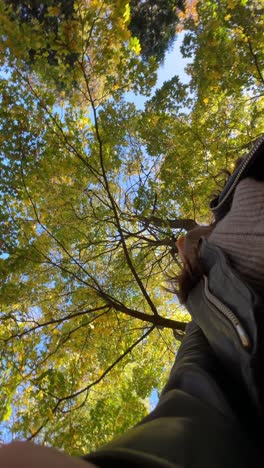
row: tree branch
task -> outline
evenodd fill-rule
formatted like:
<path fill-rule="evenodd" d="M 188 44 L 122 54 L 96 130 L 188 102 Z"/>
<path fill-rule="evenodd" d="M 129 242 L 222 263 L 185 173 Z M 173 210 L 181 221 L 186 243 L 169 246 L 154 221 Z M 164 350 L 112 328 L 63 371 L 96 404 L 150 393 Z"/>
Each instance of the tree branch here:
<path fill-rule="evenodd" d="M 107 302 L 107 304 L 117 311 L 124 313 L 130 316 L 153 324 L 153 325 L 171 329 L 184 332 L 188 323 L 178 321 L 163 317 L 158 314 L 154 316 L 134 309 L 129 308 L 119 302 L 117 302 L 105 293 L 99 293 L 103 299 Z"/>
<path fill-rule="evenodd" d="M 122 245 L 125 257 L 128 265 L 142 293 L 150 307 L 154 315 L 158 315 L 157 310 L 135 269 L 132 261 L 130 257 L 126 243 L 123 234 L 123 230 L 121 226 L 119 216 L 117 210 L 116 204 L 111 193 L 105 169 L 103 158 L 103 144 L 100 133 L 99 128 L 97 114 L 96 110 L 91 94 L 87 78 L 84 69 L 83 74 L 85 79 L 87 90 L 92 108 L 95 125 L 95 130 L 99 148 L 99 153 L 101 168 L 105 185 L 106 190 L 111 204 L 115 219 L 117 228 L 120 235 Z"/>
<path fill-rule="evenodd" d="M 52 397 L 58 400 L 52 411 L 52 415 L 56 413 L 61 403 L 68 400 L 75 398 L 85 392 L 88 392 L 93 387 L 102 381 L 105 376 L 110 373 L 111 370 L 126 356 L 133 351 L 134 348 L 141 342 L 154 330 L 155 326 L 153 326 L 149 329 L 135 342 L 110 365 L 95 381 L 83 388 L 69 395 L 62 398 L 58 398 L 54 396 Z M 46 419 L 37 430 L 33 433 L 26 439 L 29 441 L 36 437 L 41 431 L 45 426 L 48 423 L 49 419 Z"/>
<path fill-rule="evenodd" d="M 248 35 L 244 32 L 246 35 L 250 53 L 253 58 L 255 65 L 260 81 L 264 84 L 264 78 L 262 74 L 261 69 L 260 69 L 258 61 L 257 56 L 253 49 L 251 41 Z"/>
<path fill-rule="evenodd" d="M 197 225 L 196 221 L 192 219 L 166 219 L 164 220 L 155 216 L 145 217 L 140 215 L 136 215 L 136 218 L 140 221 L 149 225 L 151 224 L 158 227 L 169 227 L 173 229 L 183 229 L 187 231 L 194 229 Z"/>
<path fill-rule="evenodd" d="M 15 338 L 20 338 L 32 332 L 49 325 L 55 324 L 59 324 L 76 317 L 88 314 L 99 310 L 108 309 L 108 310 L 99 315 L 94 318 L 89 322 L 87 324 L 91 323 L 93 322 L 95 318 L 99 318 L 99 317 L 107 312 L 109 312 L 110 308 L 108 305 L 104 305 L 106 306 L 103 306 L 83 311 L 77 312 L 74 314 L 70 314 L 66 316 L 59 319 L 53 319 L 43 323 L 41 323 L 29 329 L 17 334 L 14 334 L 5 339 L 0 339 L 2 341 L 7 342 Z"/>
<path fill-rule="evenodd" d="M 90 390 L 93 386 L 97 385 L 118 363 L 126 356 L 141 342 L 155 329 L 155 326 L 150 327 L 146 333 L 145 333 L 123 353 L 101 374 L 101 376 L 92 383 L 72 394 L 65 397 L 59 399 L 60 403 L 67 400 L 74 398 L 78 396 L 86 391 Z"/>

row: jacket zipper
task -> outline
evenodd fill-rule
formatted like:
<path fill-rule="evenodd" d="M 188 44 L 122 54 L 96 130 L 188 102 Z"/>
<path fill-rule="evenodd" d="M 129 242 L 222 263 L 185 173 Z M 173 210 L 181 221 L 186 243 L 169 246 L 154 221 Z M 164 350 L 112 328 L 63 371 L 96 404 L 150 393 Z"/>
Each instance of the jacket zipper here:
<path fill-rule="evenodd" d="M 254 155 L 255 153 L 264 141 L 264 135 L 261 136 L 259 140 L 253 147 L 245 159 L 229 190 L 227 192 L 223 199 L 220 201 L 218 205 L 210 209 L 213 211 L 215 211 L 219 209 L 223 204 L 229 196 L 230 194 L 236 186 L 238 181 L 239 181 L 241 175 L 250 161 Z"/>
<path fill-rule="evenodd" d="M 204 274 L 204 289 L 205 295 L 209 302 L 215 306 L 232 324 L 235 329 L 240 340 L 244 348 L 249 348 L 250 346 L 250 341 L 248 336 L 240 322 L 234 313 L 224 304 L 215 296 L 213 295 L 209 289 L 208 280 L 208 279 Z"/>

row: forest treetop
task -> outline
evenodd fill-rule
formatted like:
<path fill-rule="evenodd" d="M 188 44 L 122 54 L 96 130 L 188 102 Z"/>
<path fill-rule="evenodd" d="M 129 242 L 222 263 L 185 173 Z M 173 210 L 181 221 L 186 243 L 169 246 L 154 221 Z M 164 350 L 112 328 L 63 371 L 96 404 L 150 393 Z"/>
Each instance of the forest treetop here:
<path fill-rule="evenodd" d="M 175 297 L 165 291 L 165 272 L 180 267 L 175 240 L 198 223 L 209 223 L 212 219 L 208 209 L 211 193 L 222 188 L 224 176 L 218 175 L 221 169 L 231 170 L 235 160 L 246 152 L 254 140 L 264 131 L 263 118 L 264 75 L 263 32 L 263 1 L 236 0 L 168 2 L 166 8 L 157 10 L 161 2 L 141 2 L 122 0 L 37 1 L 19 2 L 0 0 L 1 118 L 1 248 L 0 332 L 1 368 L 1 436 L 4 441 L 8 436 L 32 439 L 59 447 L 73 454 L 85 453 L 136 423 L 148 411 L 150 391 L 162 387 L 189 317 Z M 175 64 L 175 76 L 154 92 L 156 72 L 175 33 L 184 35 L 182 54 L 190 60 L 187 70 L 190 80 L 188 84 L 180 82 Z M 128 90 L 148 98 L 143 111 L 125 100 Z M 140 23 L 141 13 L 149 3 L 157 14 L 147 26 Z"/>

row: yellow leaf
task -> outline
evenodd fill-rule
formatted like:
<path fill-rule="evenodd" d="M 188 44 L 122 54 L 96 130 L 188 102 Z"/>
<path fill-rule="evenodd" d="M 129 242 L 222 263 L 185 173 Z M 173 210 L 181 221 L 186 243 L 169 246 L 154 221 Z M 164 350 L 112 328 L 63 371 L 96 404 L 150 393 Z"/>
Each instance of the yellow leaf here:
<path fill-rule="evenodd" d="M 209 100 L 208 98 L 204 98 L 203 101 L 205 104 L 208 104 Z"/>
<path fill-rule="evenodd" d="M 54 414 L 51 409 L 50 407 L 47 411 L 47 415 L 49 420 L 53 419 L 54 418 Z"/>
<path fill-rule="evenodd" d="M 124 21 L 126 23 L 128 23 L 130 19 L 130 6 L 128 2 L 125 6 L 125 11 L 123 15 Z"/>
<path fill-rule="evenodd" d="M 234 9 L 236 7 L 236 3 L 235 0 L 229 0 L 227 7 L 230 9 Z"/>
<path fill-rule="evenodd" d="M 227 21 L 232 17 L 230 16 L 232 15 L 228 14 L 223 18 Z"/>
<path fill-rule="evenodd" d="M 12 408 L 10 403 L 9 403 L 6 408 L 6 410 L 3 417 L 3 421 L 8 421 L 10 419 L 12 412 Z"/>
<path fill-rule="evenodd" d="M 139 54 L 141 50 L 141 46 L 138 38 L 136 37 L 132 37 L 130 40 L 130 47 L 136 55 L 140 55 Z"/>
<path fill-rule="evenodd" d="M 51 16 L 58 16 L 60 13 L 60 8 L 58 7 L 49 7 L 48 10 L 48 14 Z"/>

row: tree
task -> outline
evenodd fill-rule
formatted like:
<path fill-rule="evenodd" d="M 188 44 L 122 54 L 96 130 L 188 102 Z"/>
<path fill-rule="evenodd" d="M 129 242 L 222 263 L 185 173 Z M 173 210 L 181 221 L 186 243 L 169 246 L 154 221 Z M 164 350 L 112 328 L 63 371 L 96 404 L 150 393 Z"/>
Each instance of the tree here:
<path fill-rule="evenodd" d="M 146 60 L 151 56 L 155 56 L 158 61 L 163 60 L 166 51 L 174 41 L 176 32 L 176 26 L 178 22 L 178 11 L 184 11 L 184 2 L 181 0 L 171 0 L 165 3 L 159 0 L 153 1 L 132 0 L 128 6 L 127 13 L 128 15 L 128 8 L 131 12 L 129 24 L 129 28 L 133 36 L 137 37 L 140 41 L 142 55 Z M 47 44 L 41 50 L 35 49 L 33 44 L 29 51 L 28 63 L 33 65 L 35 61 L 35 56 L 40 53 L 46 57 L 49 64 L 57 67 L 61 58 L 55 48 L 51 48 L 51 44 L 54 43 L 54 39 L 59 40 L 59 32 L 61 28 L 61 23 L 69 24 L 77 17 L 74 8 L 74 0 L 68 0 L 64 1 L 58 0 L 32 0 L 28 2 L 13 0 L 5 0 L 9 17 L 15 21 L 19 21 L 22 29 L 26 23 L 32 31 L 36 24 L 40 27 L 42 35 L 48 38 Z M 78 51 L 68 51 L 68 54 L 64 56 L 64 62 L 72 68 L 78 58 Z"/>
<path fill-rule="evenodd" d="M 19 28 L 22 33 L 24 32 L 28 40 L 31 35 L 34 36 L 32 41 L 26 41 L 27 55 L 24 57 L 26 66 L 31 69 L 40 57 L 52 67 L 60 67 L 62 59 L 66 69 L 71 69 L 78 58 L 78 47 L 74 49 L 72 40 L 68 51 L 69 41 L 69 36 L 74 34 L 74 0 L 68 0 L 64 1 L 58 0 L 32 0 L 28 2 L 9 0 L 5 0 L 3 4 L 7 17 Z M 57 44 L 61 42 L 62 38 L 66 49 L 63 55 L 57 51 Z M 63 81 L 61 81 L 59 86 L 63 87 Z M 75 85 L 73 80 L 72 85 Z M 36 38 L 36 32 L 38 37 Z"/>
<path fill-rule="evenodd" d="M 137 41 L 130 41 L 125 18 L 120 22 L 120 11 L 125 14 L 126 8 L 121 2 L 113 12 L 111 2 L 103 10 L 94 2 L 94 17 L 83 38 L 84 53 L 74 72 L 79 80 L 75 92 L 65 100 L 51 87 L 58 71 L 51 69 L 41 53 L 35 62 L 35 74 L 28 74 L 24 65 L 29 46 L 20 41 L 21 29 L 6 15 L 2 31 L 2 44 L 9 47 L 10 53 L 2 56 L 2 64 L 7 68 L 1 79 L 3 101 L 1 108 L 3 141 L 1 194 L 3 203 L 2 222 L 4 234 L 2 246 L 2 266 L 3 278 L 1 291 L 2 317 L 1 349 L 2 357 L 2 419 L 12 426 L 12 434 L 58 445 L 73 453 L 85 451 L 102 441 L 103 407 L 108 413 L 108 426 L 103 430 L 106 438 L 136 422 L 149 406 L 146 399 L 154 385 L 158 385 L 157 376 L 168 367 L 167 348 L 176 349 L 164 327 L 174 328 L 180 340 L 183 332 L 185 313 L 181 314 L 173 304 L 167 307 L 166 316 L 161 314 L 163 300 L 158 289 L 152 299 L 149 292 L 156 272 L 163 280 L 162 273 L 174 244 L 171 239 L 157 239 L 161 228 L 143 218 L 133 208 L 137 185 L 130 186 L 130 178 L 118 186 L 122 178 L 135 172 L 141 187 L 151 174 L 142 175 L 139 170 L 143 152 L 138 155 L 138 168 L 133 168 L 134 156 L 129 149 L 128 142 L 138 145 L 136 131 L 138 112 L 120 98 L 124 90 L 140 88 L 147 93 L 152 86 L 154 63 L 148 71 L 137 57 Z M 116 388 L 120 375 L 121 365 L 125 372 L 117 394 Z M 158 252 L 154 262 L 148 263 L 154 248 Z M 64 54 L 63 44 L 56 41 L 59 53 Z M 93 424 L 93 437 L 85 429 Z M 73 79 L 70 73 L 65 79 L 66 85 Z M 162 340 L 163 346 L 156 348 L 156 341 Z M 80 22 L 86 13 L 83 5 Z M 38 26 L 34 37 L 40 37 Z"/>
<path fill-rule="evenodd" d="M 68 34 L 61 22 L 52 48 L 56 47 L 61 69 L 51 66 L 41 51 L 35 58 L 34 69 L 30 73 L 26 66 L 29 44 L 37 49 L 35 41 L 41 37 L 41 26 L 21 31 L 21 25 L 1 8 L 1 145 L 1 227 L 2 231 L 1 258 L 0 321 L 2 438 L 8 434 L 58 446 L 73 454 L 85 453 L 137 422 L 148 411 L 150 390 L 162 387 L 189 318 L 185 310 L 172 295 L 164 290 L 165 282 L 164 272 L 179 265 L 175 241 L 180 234 L 194 227 L 197 222 L 210 222 L 207 204 L 212 190 L 219 188 L 217 174 L 222 167 L 232 168 L 233 162 L 263 129 L 261 83 L 257 80 L 253 92 L 246 82 L 239 88 L 234 86 L 232 74 L 223 89 L 216 80 L 217 89 L 204 88 L 197 72 L 213 53 L 214 44 L 203 47 L 205 30 L 210 34 L 206 7 L 199 10 L 199 28 L 188 18 L 186 24 L 197 44 L 193 67 L 189 69 L 192 86 L 183 85 L 177 77 L 166 83 L 148 101 L 143 112 L 125 100 L 125 91 L 132 90 L 149 96 L 155 81 L 156 64 L 152 58 L 147 65 L 139 57 L 139 44 L 128 31 L 129 9 L 126 2 L 94 2 L 77 2 L 76 18 L 67 25 L 79 32 L 76 37 Z M 78 52 L 78 60 L 66 75 L 64 57 L 71 49 L 72 43 Z M 66 91 L 58 92 L 56 78 L 63 80 Z M 250 82 L 253 71 L 250 63 L 247 77 Z M 43 37 L 40 52 L 46 43 Z"/>
<path fill-rule="evenodd" d="M 230 96 L 241 95 L 242 91 L 257 95 L 264 85 L 263 68 L 263 15 L 263 1 L 233 0 L 226 0 L 218 2 L 207 1 L 198 3 L 199 25 L 195 24 L 191 18 L 188 25 L 190 31 L 185 35 L 184 44 L 182 49 L 184 57 L 192 57 L 195 50 L 194 62 L 190 65 L 189 72 L 192 77 L 192 86 L 197 92 L 201 101 L 207 98 L 208 92 L 217 94 L 221 91 Z"/>
<path fill-rule="evenodd" d="M 156 57 L 158 61 L 163 61 L 166 52 L 175 40 L 176 30 L 176 26 L 178 22 L 178 11 L 180 10 L 184 11 L 184 2 L 181 0 L 170 0 L 166 2 L 159 0 L 150 0 L 146 1 L 138 0 L 131 0 L 130 4 L 131 12 L 131 19 L 129 28 L 133 36 L 137 37 L 140 42 L 142 56 L 146 59 L 152 56 Z"/>

